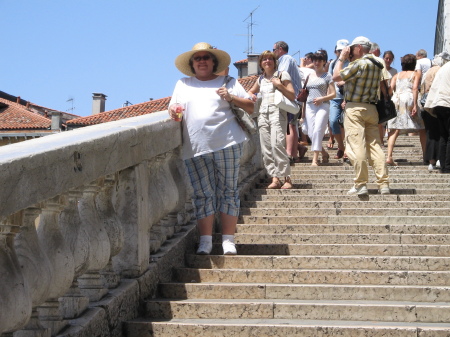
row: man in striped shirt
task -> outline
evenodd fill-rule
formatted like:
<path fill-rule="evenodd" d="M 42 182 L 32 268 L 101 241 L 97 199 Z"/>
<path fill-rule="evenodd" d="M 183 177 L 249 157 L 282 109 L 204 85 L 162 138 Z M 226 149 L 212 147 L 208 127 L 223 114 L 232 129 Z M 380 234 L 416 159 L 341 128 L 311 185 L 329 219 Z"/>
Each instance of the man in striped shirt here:
<path fill-rule="evenodd" d="M 382 71 L 370 59 L 375 60 L 373 55 L 369 53 L 371 46 L 370 40 L 361 36 L 354 39 L 350 46 L 343 49 L 334 69 L 333 78 L 334 82 L 345 81 L 345 92 L 344 99 L 346 103 L 344 125 L 346 136 L 346 153 L 355 169 L 354 187 L 347 192 L 351 195 L 367 195 L 368 171 L 368 164 L 372 165 L 377 179 L 377 183 L 381 194 L 390 194 L 389 179 L 384 153 L 381 147 L 381 142 L 378 127 L 378 115 L 375 104 L 378 99 L 378 92 L 382 78 Z M 351 58 L 352 61 L 347 67 L 343 68 L 344 61 Z"/>

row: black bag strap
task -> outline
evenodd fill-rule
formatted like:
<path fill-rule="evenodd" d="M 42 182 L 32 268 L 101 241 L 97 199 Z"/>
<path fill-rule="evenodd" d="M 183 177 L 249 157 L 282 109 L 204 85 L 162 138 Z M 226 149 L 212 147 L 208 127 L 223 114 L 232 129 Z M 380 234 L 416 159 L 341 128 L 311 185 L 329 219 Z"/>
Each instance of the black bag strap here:
<path fill-rule="evenodd" d="M 386 93 L 386 95 L 384 95 L 382 89 L 381 92 L 386 100 L 390 100 L 389 91 L 388 86 L 387 88 L 386 80 L 381 81 L 383 82 L 385 87 Z M 384 68 L 383 64 L 373 58 L 369 57 L 366 58 L 368 59 L 379 68 L 382 69 Z"/>

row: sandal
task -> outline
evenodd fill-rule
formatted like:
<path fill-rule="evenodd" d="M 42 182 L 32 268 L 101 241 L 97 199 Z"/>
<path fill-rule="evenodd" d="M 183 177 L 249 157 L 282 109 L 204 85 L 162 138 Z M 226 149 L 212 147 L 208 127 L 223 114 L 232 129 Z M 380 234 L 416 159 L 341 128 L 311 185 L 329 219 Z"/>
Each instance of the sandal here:
<path fill-rule="evenodd" d="M 281 188 L 282 189 L 292 189 L 293 187 L 290 177 L 286 177 L 285 180 L 285 182 Z"/>
<path fill-rule="evenodd" d="M 280 180 L 279 179 L 275 181 L 271 181 L 273 182 L 266 188 L 271 189 L 280 189 L 282 185 Z"/>
<path fill-rule="evenodd" d="M 301 161 L 299 157 L 294 157 L 293 159 L 293 163 L 300 163 Z"/>
<path fill-rule="evenodd" d="M 311 166 L 317 167 L 318 165 L 319 167 L 319 163 L 315 161 L 312 161 Z"/>
<path fill-rule="evenodd" d="M 334 139 L 331 143 L 329 142 L 328 141 L 327 148 L 329 149 L 333 149 L 334 147 L 335 141 Z"/>
<path fill-rule="evenodd" d="M 337 153 L 334 157 L 334 159 L 341 159 L 344 155 L 344 151 L 339 149 L 338 149 Z"/>
<path fill-rule="evenodd" d="M 322 153 L 322 163 L 329 163 L 329 159 L 330 157 L 328 153 L 325 154 L 327 155 L 323 155 Z"/>

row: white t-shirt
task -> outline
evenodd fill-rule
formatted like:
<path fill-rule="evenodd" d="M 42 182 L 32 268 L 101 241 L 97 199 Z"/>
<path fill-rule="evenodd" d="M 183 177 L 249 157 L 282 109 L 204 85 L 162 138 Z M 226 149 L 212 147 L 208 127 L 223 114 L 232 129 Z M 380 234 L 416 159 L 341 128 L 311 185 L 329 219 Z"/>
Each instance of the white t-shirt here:
<path fill-rule="evenodd" d="M 194 77 L 190 77 L 182 78 L 177 82 L 169 105 L 177 102 L 185 104 L 185 110 L 183 114 L 183 145 L 182 158 L 187 159 L 223 149 L 233 145 L 241 143 L 247 139 L 246 135 L 237 122 L 235 117 L 230 108 L 229 102 L 222 100 L 216 92 L 224 83 L 224 76 L 219 76 L 215 79 L 207 81 L 201 81 Z M 241 85 L 236 79 L 232 79 L 227 86 L 228 90 L 232 95 L 249 98 L 249 96 Z"/>
<path fill-rule="evenodd" d="M 421 70 L 422 75 L 422 79 L 423 79 L 426 72 L 430 69 L 431 65 L 431 60 L 427 58 L 422 58 L 417 60 L 415 70 Z"/>

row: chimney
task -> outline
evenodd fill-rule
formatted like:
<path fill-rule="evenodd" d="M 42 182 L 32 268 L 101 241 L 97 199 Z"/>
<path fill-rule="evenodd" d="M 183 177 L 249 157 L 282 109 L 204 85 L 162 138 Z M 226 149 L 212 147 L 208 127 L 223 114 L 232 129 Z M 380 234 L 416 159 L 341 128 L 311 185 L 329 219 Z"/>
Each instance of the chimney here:
<path fill-rule="evenodd" d="M 60 131 L 61 127 L 61 112 L 59 111 L 52 111 L 50 112 L 51 116 L 51 130 L 54 131 Z"/>
<path fill-rule="evenodd" d="M 101 93 L 93 93 L 92 111 L 92 115 L 94 115 L 105 111 L 105 104 L 106 98 L 107 96 Z"/>
<path fill-rule="evenodd" d="M 259 73 L 259 63 L 258 65 L 259 54 L 249 54 L 247 58 L 248 60 L 248 72 L 247 76 L 258 75 Z"/>
<path fill-rule="evenodd" d="M 21 98 L 20 96 L 17 96 L 16 101 L 17 104 L 20 104 Z"/>

